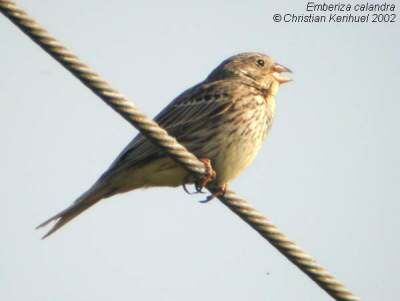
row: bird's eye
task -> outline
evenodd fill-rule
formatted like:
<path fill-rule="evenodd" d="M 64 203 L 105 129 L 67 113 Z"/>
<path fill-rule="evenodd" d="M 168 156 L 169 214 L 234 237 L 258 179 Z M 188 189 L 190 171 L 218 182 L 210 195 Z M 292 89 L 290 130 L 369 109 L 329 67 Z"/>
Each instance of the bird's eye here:
<path fill-rule="evenodd" d="M 265 64 L 264 60 L 260 59 L 259 58 L 256 62 L 257 66 L 259 67 L 263 67 Z"/>

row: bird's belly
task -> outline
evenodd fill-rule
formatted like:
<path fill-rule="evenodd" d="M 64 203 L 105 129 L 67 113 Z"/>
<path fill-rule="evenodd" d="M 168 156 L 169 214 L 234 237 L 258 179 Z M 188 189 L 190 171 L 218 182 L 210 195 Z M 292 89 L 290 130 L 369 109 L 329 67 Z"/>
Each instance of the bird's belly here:
<path fill-rule="evenodd" d="M 234 143 L 222 149 L 217 156 L 214 161 L 214 166 L 217 176 L 217 181 L 220 185 L 228 182 L 238 176 L 245 168 L 249 166 L 256 156 L 261 146 L 261 141 L 249 139 L 240 139 Z"/>
<path fill-rule="evenodd" d="M 212 161 L 217 175 L 217 183 L 221 185 L 227 183 L 236 177 L 247 167 L 252 163 L 261 147 L 265 135 L 268 128 L 266 116 L 260 116 L 260 120 L 258 122 L 248 126 L 237 128 L 234 132 L 232 129 L 232 135 L 225 135 L 220 137 L 221 148 Z"/>

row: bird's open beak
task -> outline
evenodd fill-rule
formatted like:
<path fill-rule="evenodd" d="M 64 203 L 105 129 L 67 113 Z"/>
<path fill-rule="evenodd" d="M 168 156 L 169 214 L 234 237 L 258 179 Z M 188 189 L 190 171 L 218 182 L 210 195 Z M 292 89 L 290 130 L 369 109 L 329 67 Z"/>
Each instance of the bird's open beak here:
<path fill-rule="evenodd" d="M 272 75 L 279 83 L 280 84 L 286 83 L 293 80 L 289 77 L 281 74 L 282 73 L 292 73 L 292 71 L 288 68 L 284 66 L 277 63 L 276 62 L 273 66 L 273 71 Z"/>

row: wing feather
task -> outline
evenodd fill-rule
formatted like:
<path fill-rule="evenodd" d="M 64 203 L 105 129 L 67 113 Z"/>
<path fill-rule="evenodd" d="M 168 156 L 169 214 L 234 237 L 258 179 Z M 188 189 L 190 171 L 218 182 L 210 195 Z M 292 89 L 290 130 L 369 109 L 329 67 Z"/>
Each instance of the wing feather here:
<path fill-rule="evenodd" d="M 195 142 L 193 139 L 193 132 L 212 118 L 226 110 L 233 104 L 232 91 L 232 80 L 228 81 L 215 81 L 207 84 L 201 83 L 187 90 L 176 98 L 163 110 L 153 119 L 170 134 L 191 150 L 190 144 Z M 107 177 L 126 169 L 149 161 L 164 156 L 162 151 L 139 133 L 124 149 L 114 161 L 102 177 Z"/>

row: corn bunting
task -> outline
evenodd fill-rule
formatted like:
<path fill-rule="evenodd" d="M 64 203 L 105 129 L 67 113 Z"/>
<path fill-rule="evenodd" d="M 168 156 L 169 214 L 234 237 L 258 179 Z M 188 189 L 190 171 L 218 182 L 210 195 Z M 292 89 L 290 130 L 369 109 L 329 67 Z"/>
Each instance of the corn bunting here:
<path fill-rule="evenodd" d="M 275 110 L 275 96 L 280 85 L 291 80 L 282 74 L 291 70 L 273 61 L 270 57 L 260 53 L 243 53 L 228 58 L 212 71 L 204 81 L 185 91 L 175 99 L 155 117 L 155 121 L 173 136 L 191 152 L 211 166 L 215 173 L 213 181 L 223 193 L 227 183 L 234 178 L 253 161 L 271 125 Z M 70 206 L 41 224 L 38 228 L 46 225 L 52 221 L 56 221 L 55 225 L 43 238 L 48 236 L 100 200 L 116 194 L 144 187 L 167 186 L 174 187 L 196 182 L 189 173 L 139 133 L 125 148 L 98 180 Z M 201 186 L 208 183 L 196 183 Z"/>

